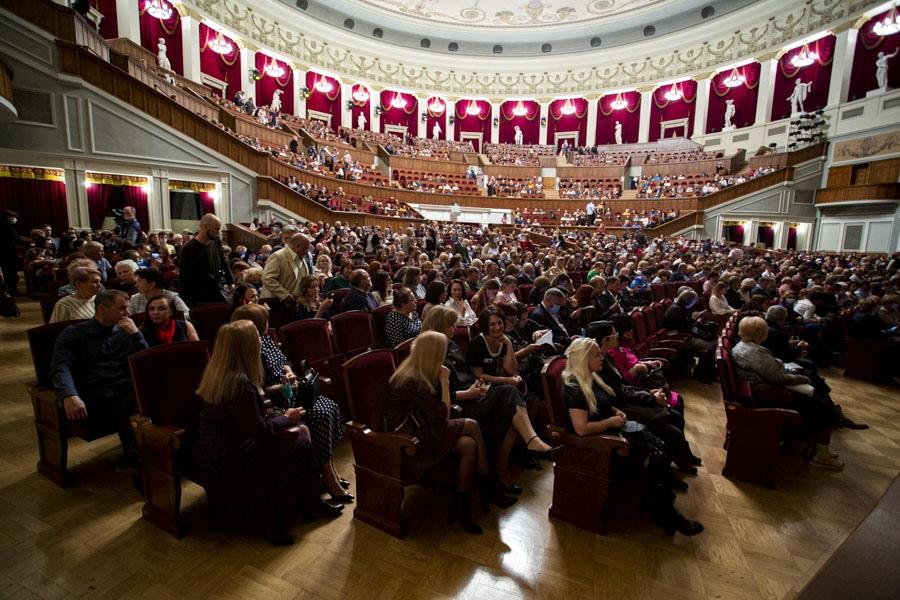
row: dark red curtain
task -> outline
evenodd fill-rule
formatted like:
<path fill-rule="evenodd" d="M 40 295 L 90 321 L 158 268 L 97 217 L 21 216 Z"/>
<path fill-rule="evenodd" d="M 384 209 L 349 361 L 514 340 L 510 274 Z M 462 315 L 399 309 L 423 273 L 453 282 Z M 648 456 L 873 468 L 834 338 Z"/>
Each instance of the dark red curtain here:
<path fill-rule="evenodd" d="M 418 137 L 418 102 L 415 96 L 392 90 L 383 90 L 380 94 L 380 107 L 382 111 L 380 118 L 380 131 L 384 134 L 386 125 L 392 125 L 405 126 L 409 135 L 413 137 Z M 395 106 L 394 102 L 399 102 L 403 106 Z"/>
<path fill-rule="evenodd" d="M 363 84 L 357 83 L 352 86 L 351 93 L 352 110 L 351 111 L 351 127 L 358 128 L 359 115 L 363 115 L 366 121 L 365 130 L 372 130 L 371 121 L 371 92 Z"/>
<path fill-rule="evenodd" d="M 723 225 L 723 238 L 728 242 L 732 242 L 743 243 L 744 227 L 741 225 Z"/>
<path fill-rule="evenodd" d="M 755 120 L 761 65 L 757 61 L 745 65 L 717 73 L 710 81 L 709 101 L 707 114 L 706 133 L 712 133 L 722 131 L 724 124 L 724 119 L 728 100 L 732 100 L 735 110 L 731 123 L 737 128 L 746 127 L 754 124 Z M 731 78 L 735 80 L 744 78 L 744 83 L 736 87 L 728 87 L 725 82 Z"/>
<path fill-rule="evenodd" d="M 641 100 L 641 92 L 633 90 L 625 92 L 604 95 L 598 101 L 596 145 L 602 145 L 615 144 L 615 125 L 616 121 L 620 122 L 622 129 L 622 143 L 637 143 L 639 136 Z M 612 106 L 619 98 L 627 104 L 627 107 L 617 109 Z"/>
<path fill-rule="evenodd" d="M 201 215 L 210 214 L 215 214 L 215 206 L 214 195 L 210 192 L 206 192 L 203 191 L 199 192 L 200 202 L 200 211 Z"/>
<path fill-rule="evenodd" d="M 255 67 L 260 73 L 261 77 L 256 83 L 256 106 L 266 106 L 270 105 L 276 89 L 281 89 L 281 113 L 294 114 L 293 83 L 293 73 L 291 67 L 285 62 L 269 56 L 261 52 L 257 52 L 255 56 Z M 279 68 L 283 71 L 280 76 L 274 77 L 268 74 L 265 70 Z"/>
<path fill-rule="evenodd" d="M 799 78 L 805 83 L 813 82 L 804 105 L 804 110 L 810 112 L 823 108 L 827 105 L 836 36 L 830 34 L 808 44 L 809 51 L 817 53 L 819 58 L 809 66 L 798 68 L 791 64 L 791 59 L 802 52 L 806 45 L 788 51 L 780 59 L 776 71 L 771 118 L 774 121 L 790 117 L 791 113 L 791 103 L 789 99 L 795 87 L 795 81 Z"/>
<path fill-rule="evenodd" d="M 575 98 L 571 99 L 558 99 L 551 102 L 548 108 L 547 131 L 547 144 L 554 144 L 555 137 L 558 132 L 578 132 L 577 145 L 584 147 L 587 143 L 587 117 L 588 101 L 583 98 Z M 562 142 L 555 144 L 560 147 Z"/>
<path fill-rule="evenodd" d="M 794 226 L 790 226 L 788 230 L 787 249 L 790 250 L 796 250 L 797 242 L 797 228 Z"/>
<path fill-rule="evenodd" d="M 332 115 L 330 125 L 335 132 L 340 127 L 341 119 L 341 87 L 340 82 L 333 78 L 313 71 L 307 71 L 306 78 L 306 85 L 309 95 L 306 101 L 307 111 L 311 110 Z M 328 87 L 328 91 L 321 91 L 316 88 L 317 84 L 321 87 Z"/>
<path fill-rule="evenodd" d="M 757 243 L 765 244 L 766 248 L 770 249 L 774 246 L 775 234 L 775 230 L 773 226 L 765 225 L 759 225 L 757 235 Z"/>
<path fill-rule="evenodd" d="M 650 143 L 657 141 L 662 138 L 661 123 L 672 120 L 687 118 L 686 132 L 683 136 L 689 138 L 693 133 L 693 123 L 696 100 L 697 82 L 690 79 L 671 84 L 667 84 L 659 87 L 654 90 L 651 108 L 649 138 Z M 681 98 L 677 100 L 668 100 L 665 95 L 674 89 L 681 92 Z M 670 131 L 666 133 L 666 137 L 681 137 L 677 131 Z"/>
<path fill-rule="evenodd" d="M 875 62 L 879 52 L 889 55 L 895 52 L 900 46 L 900 33 L 882 37 L 874 33 L 873 29 L 876 23 L 880 22 L 887 15 L 889 10 L 873 17 L 859 29 L 854 55 L 849 92 L 849 101 L 865 97 L 868 91 L 877 89 L 876 70 Z M 896 56 L 889 61 L 888 80 L 888 88 L 894 88 L 900 87 L 900 56 Z"/>
<path fill-rule="evenodd" d="M 207 75 L 226 82 L 227 86 L 225 96 L 230 99 L 241 89 L 240 73 L 241 69 L 241 53 L 236 41 L 201 22 L 199 26 L 201 72 Z M 218 39 L 231 44 L 232 52 L 221 54 L 215 51 L 210 47 L 210 43 Z M 285 98 L 283 93 L 282 102 L 284 104 Z"/>
<path fill-rule="evenodd" d="M 18 232 L 26 234 L 31 229 L 38 228 L 47 223 L 51 224 L 55 232 L 60 232 L 69 228 L 65 183 L 61 181 L 26 179 L 10 177 L 0 177 L 0 211 L 8 209 L 17 213 L 19 222 L 17 226 Z"/>
<path fill-rule="evenodd" d="M 425 136 L 429 139 L 433 139 L 434 124 L 437 124 L 440 128 L 440 132 L 438 139 L 447 139 L 447 104 L 443 99 L 436 97 L 432 97 L 427 100 L 426 109 Z"/>
<path fill-rule="evenodd" d="M 171 64 L 172 70 L 183 75 L 183 53 L 181 23 L 178 11 L 166 0 L 160 0 L 163 5 L 172 8 L 172 14 L 170 18 L 164 21 L 149 14 L 146 9 L 147 5 L 146 1 L 140 4 L 140 37 L 142 46 L 151 50 L 154 54 L 158 54 L 158 38 L 164 38 L 167 49 L 167 56 Z"/>
<path fill-rule="evenodd" d="M 462 132 L 482 132 L 482 143 L 491 143 L 492 108 L 489 102 L 484 100 L 461 99 L 455 103 L 455 140 L 460 142 Z M 480 145 L 473 140 L 472 144 L 476 151 L 480 151 Z"/>
<path fill-rule="evenodd" d="M 91 4 L 104 16 L 101 22 L 100 31 L 101 36 L 106 39 L 110 39 L 118 37 L 116 0 L 97 0 Z"/>
<path fill-rule="evenodd" d="M 92 230 L 101 229 L 105 219 L 113 209 L 121 209 L 125 206 L 134 206 L 136 211 L 136 217 L 143 231 L 150 230 L 147 196 L 142 187 L 92 183 L 87 191 L 90 225 Z"/>
<path fill-rule="evenodd" d="M 540 144 L 540 104 L 533 100 L 510 100 L 502 103 L 500 107 L 499 142 L 511 144 L 515 142 L 515 127 L 519 126 L 522 132 L 524 144 Z M 524 114 L 516 114 L 520 112 Z"/>

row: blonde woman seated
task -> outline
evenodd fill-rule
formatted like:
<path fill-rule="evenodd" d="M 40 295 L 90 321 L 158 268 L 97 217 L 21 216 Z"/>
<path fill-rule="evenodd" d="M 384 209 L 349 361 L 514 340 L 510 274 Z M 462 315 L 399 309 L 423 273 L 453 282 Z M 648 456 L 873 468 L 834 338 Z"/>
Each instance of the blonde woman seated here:
<path fill-rule="evenodd" d="M 445 303 L 445 306 L 454 310 L 458 316 L 456 325 L 468 327 L 477 321 L 477 316 L 466 298 L 465 285 L 460 279 L 452 280 L 449 286 L 449 297 Z"/>
<path fill-rule="evenodd" d="M 636 470 L 646 463 L 646 487 L 641 506 L 648 509 L 655 523 L 671 535 L 677 532 L 691 537 L 703 531 L 702 523 L 686 519 L 674 506 L 675 496 L 670 484 L 672 478 L 669 466 L 672 460 L 668 455 L 665 443 L 638 423 L 626 420 L 625 414 L 614 406 L 615 396 L 611 387 L 605 383 L 598 373 L 603 366 L 604 356 L 602 349 L 593 338 L 576 338 L 566 350 L 567 364 L 562 374 L 563 382 L 563 398 L 568 411 L 572 429 L 579 437 L 595 434 L 620 435 L 629 442 L 630 450 L 628 457 L 612 456 L 619 468 L 626 470 Z"/>
<path fill-rule="evenodd" d="M 447 350 L 447 337 L 440 332 L 423 332 L 413 344 L 410 355 L 400 365 L 390 379 L 385 418 L 386 431 L 406 433 L 417 437 L 420 443 L 417 453 L 406 465 L 414 476 L 420 476 L 451 452 L 459 456 L 456 490 L 451 503 L 448 518 L 449 523 L 459 521 L 464 531 L 474 534 L 482 534 L 481 528 L 471 520 L 470 492 L 477 474 L 481 481 L 481 499 L 483 507 L 487 508 L 489 502 L 505 508 L 516 501 L 504 495 L 495 486 L 489 485 L 489 467 L 478 423 L 471 419 L 451 418 L 450 371 L 442 364 Z"/>
<path fill-rule="evenodd" d="M 835 417 L 830 402 L 818 397 L 806 376 L 787 372 L 782 361 L 776 358 L 771 350 L 761 345 L 768 337 L 768 326 L 765 320 L 759 317 L 744 317 L 739 324 L 739 333 L 741 340 L 732 350 L 736 380 L 749 382 L 754 398 L 754 406 L 759 407 L 764 406 L 790 408 L 800 413 L 805 433 L 812 442 L 806 455 L 811 457 L 811 464 L 825 468 L 842 469 L 844 465 L 837 453 L 830 450 L 831 433 Z M 773 390 L 787 389 L 791 394 L 791 401 L 787 403 L 767 402 L 767 396 L 771 397 Z"/>
<path fill-rule="evenodd" d="M 307 275 L 300 278 L 298 285 L 298 295 L 296 303 L 296 319 L 299 320 L 311 318 L 327 318 L 329 309 L 334 301 L 330 298 L 321 299 L 319 294 L 321 287 L 321 282 L 319 278 L 313 275 Z"/>
<path fill-rule="evenodd" d="M 714 285 L 709 299 L 708 306 L 711 312 L 715 315 L 729 315 L 738 311 L 732 308 L 725 297 L 725 293 L 729 286 L 724 282 L 720 281 Z"/>
<path fill-rule="evenodd" d="M 323 253 L 318 255 L 313 272 L 313 276 L 317 278 L 322 285 L 333 276 L 333 267 L 331 259 L 328 255 Z"/>
<path fill-rule="evenodd" d="M 301 502 L 312 507 L 318 500 L 318 476 L 308 430 L 301 428 L 298 437 L 290 439 L 278 437 L 277 433 L 297 424 L 302 416 L 301 409 L 290 409 L 280 416 L 267 415 L 263 407 L 263 370 L 260 358 L 260 339 L 256 327 L 248 320 L 223 325 L 218 332 L 214 351 L 196 392 L 203 399 L 196 442 L 193 450 L 195 462 L 203 474 L 209 503 L 209 520 L 217 527 L 262 534 L 272 545 L 288 545 L 294 542 L 286 530 L 287 519 Z"/>

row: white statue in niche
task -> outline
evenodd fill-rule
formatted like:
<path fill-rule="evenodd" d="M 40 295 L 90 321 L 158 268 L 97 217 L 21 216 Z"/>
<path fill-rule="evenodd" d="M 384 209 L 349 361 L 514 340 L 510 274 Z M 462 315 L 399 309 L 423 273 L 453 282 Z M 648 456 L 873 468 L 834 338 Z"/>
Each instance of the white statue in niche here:
<path fill-rule="evenodd" d="M 623 144 L 623 138 L 622 125 L 620 121 L 616 121 L 615 124 L 614 137 L 615 135 L 615 143 L 619 145 Z"/>
<path fill-rule="evenodd" d="M 733 99 L 727 99 L 726 102 L 726 106 L 725 110 L 724 119 L 723 131 L 730 131 L 735 129 L 735 125 L 733 123 L 733 119 L 736 112 L 736 108 Z"/>
<path fill-rule="evenodd" d="M 812 81 L 805 83 L 798 77 L 795 82 L 795 86 L 793 92 L 787 99 L 791 104 L 791 118 L 805 112 L 803 105 L 812 86 Z"/>
<path fill-rule="evenodd" d="M 269 108 L 270 112 L 276 114 L 276 115 L 280 114 L 282 105 L 281 98 L 282 90 L 276 89 L 273 93 L 273 97 Z"/>
<path fill-rule="evenodd" d="M 167 50 L 166 43 L 164 38 L 158 38 L 158 49 L 157 60 L 159 68 L 168 71 L 172 70 L 170 61 L 167 56 Z"/>
<path fill-rule="evenodd" d="M 517 124 L 514 128 L 514 141 L 515 145 L 523 145 L 524 141 L 524 136 L 522 130 Z"/>
<path fill-rule="evenodd" d="M 887 90 L 888 84 L 888 75 L 889 61 L 900 52 L 900 48 L 896 48 L 894 52 L 888 55 L 883 52 L 879 52 L 875 63 L 876 69 L 876 78 L 879 90 Z"/>
<path fill-rule="evenodd" d="M 357 128 L 361 130 L 366 130 L 367 120 L 364 114 L 360 113 L 358 116 L 357 121 Z"/>
<path fill-rule="evenodd" d="M 437 140 L 439 140 L 441 135 L 442 130 L 440 126 L 437 122 L 435 122 L 432 129 L 432 139 Z"/>

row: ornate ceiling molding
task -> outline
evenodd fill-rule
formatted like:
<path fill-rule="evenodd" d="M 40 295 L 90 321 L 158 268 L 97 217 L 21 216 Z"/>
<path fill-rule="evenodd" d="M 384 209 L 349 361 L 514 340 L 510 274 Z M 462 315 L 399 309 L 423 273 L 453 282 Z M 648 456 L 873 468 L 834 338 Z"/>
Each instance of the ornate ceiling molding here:
<path fill-rule="evenodd" d="M 251 8 L 246 0 L 192 0 L 183 2 L 232 31 L 286 56 L 293 57 L 301 68 L 323 69 L 346 82 L 362 81 L 379 88 L 402 88 L 425 96 L 435 94 L 462 96 L 472 95 L 496 97 L 525 96 L 546 102 L 559 95 L 576 94 L 598 96 L 612 89 L 644 86 L 682 77 L 705 73 L 748 58 L 769 56 L 783 46 L 823 30 L 844 28 L 880 2 L 869 0 L 807 0 L 801 3 L 781 3 L 776 15 L 751 21 L 744 17 L 740 29 L 714 36 L 698 41 L 696 33 L 684 35 L 674 34 L 627 47 L 566 56 L 565 67 L 552 67 L 553 61 L 504 59 L 482 62 L 486 67 L 457 70 L 437 57 L 432 60 L 385 43 L 380 57 L 369 51 L 370 43 L 349 47 L 341 44 L 343 32 L 333 31 L 334 35 L 324 39 L 313 35 L 320 33 L 299 12 L 289 25 L 281 23 L 258 8 Z M 399 54 L 422 60 L 402 62 L 393 58 Z M 642 52 L 654 55 L 640 57 Z"/>

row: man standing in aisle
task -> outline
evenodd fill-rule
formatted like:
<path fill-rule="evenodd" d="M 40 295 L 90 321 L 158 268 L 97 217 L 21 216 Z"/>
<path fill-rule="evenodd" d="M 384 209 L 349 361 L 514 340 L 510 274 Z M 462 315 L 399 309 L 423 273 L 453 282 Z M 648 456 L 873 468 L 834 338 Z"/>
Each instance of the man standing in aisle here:
<path fill-rule="evenodd" d="M 221 222 L 219 218 L 210 213 L 203 216 L 200 222 L 200 231 L 182 248 L 180 262 L 180 296 L 191 307 L 200 305 L 226 302 L 227 294 L 224 288 L 233 283 L 230 269 L 224 267 L 224 263 L 220 238 Z"/>
<path fill-rule="evenodd" d="M 588 226 L 593 226 L 595 221 L 596 215 L 596 208 L 593 199 L 591 199 L 586 206 L 586 209 L 585 209 L 587 221 Z"/>
<path fill-rule="evenodd" d="M 118 232 L 118 236 L 124 241 L 129 243 L 132 247 L 136 247 L 141 238 L 141 229 L 139 221 L 136 219 L 135 208 L 131 206 L 125 206 L 122 211 L 123 222 Z"/>

